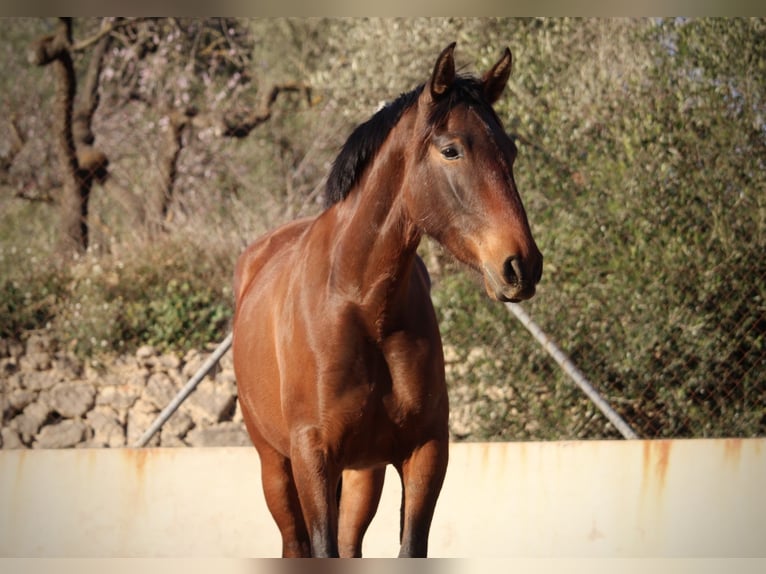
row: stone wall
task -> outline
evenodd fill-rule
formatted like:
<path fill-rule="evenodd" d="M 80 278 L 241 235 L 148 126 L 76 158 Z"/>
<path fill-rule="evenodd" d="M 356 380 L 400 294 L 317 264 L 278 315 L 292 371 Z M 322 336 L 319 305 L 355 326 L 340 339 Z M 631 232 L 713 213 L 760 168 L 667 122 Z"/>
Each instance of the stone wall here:
<path fill-rule="evenodd" d="M 24 344 L 0 339 L 0 406 L 2 417 L 0 428 L 0 448 L 126 447 L 134 445 L 166 406 L 209 357 L 213 349 L 187 352 L 183 357 L 161 353 L 149 346 L 140 347 L 135 354 L 101 358 L 99 363 L 84 361 L 61 349 L 45 335 L 31 334 Z M 239 408 L 231 353 L 229 350 L 152 439 L 147 446 L 239 446 L 250 445 Z M 487 357 L 482 349 L 474 349 L 462 363 L 452 347 L 445 347 L 447 378 L 454 381 L 450 390 L 450 433 L 453 440 L 472 440 L 481 425 L 480 410 L 489 411 L 495 401 L 500 405 L 513 404 L 513 397 L 507 396 L 509 389 L 496 385 L 478 389 L 462 380 L 469 369 L 481 375 L 481 363 Z"/>
<path fill-rule="evenodd" d="M 0 407 L 2 411 L 0 448 L 122 447 L 133 445 L 181 388 L 202 365 L 210 353 L 191 351 L 182 357 L 171 354 L 161 354 L 149 346 L 142 347 L 133 355 L 122 355 L 100 364 L 85 362 L 60 349 L 46 335 L 32 334 L 24 344 L 0 340 Z M 149 446 L 235 446 L 251 444 L 243 423 L 236 396 L 236 386 L 230 351 L 149 442 Z"/>

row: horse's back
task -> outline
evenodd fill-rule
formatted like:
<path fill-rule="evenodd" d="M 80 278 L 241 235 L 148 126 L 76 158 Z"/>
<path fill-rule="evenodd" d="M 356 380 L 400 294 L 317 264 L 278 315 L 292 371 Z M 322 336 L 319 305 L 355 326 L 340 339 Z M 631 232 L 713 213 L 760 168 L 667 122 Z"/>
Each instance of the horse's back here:
<path fill-rule="evenodd" d="M 239 309 L 241 301 L 259 272 L 275 257 L 294 246 L 297 240 L 311 223 L 314 218 L 302 218 L 288 223 L 260 237 L 248 246 L 238 259 L 235 270 L 234 281 L 234 289 L 236 308 Z"/>

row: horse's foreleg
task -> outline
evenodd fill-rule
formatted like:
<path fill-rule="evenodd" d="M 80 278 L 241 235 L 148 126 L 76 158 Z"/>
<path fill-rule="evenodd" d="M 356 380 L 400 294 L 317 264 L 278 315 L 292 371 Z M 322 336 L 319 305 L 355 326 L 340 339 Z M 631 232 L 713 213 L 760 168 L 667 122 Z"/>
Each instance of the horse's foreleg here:
<path fill-rule="evenodd" d="M 321 439 L 320 432 L 313 427 L 293 433 L 291 444 L 291 458 L 293 473 L 305 521 L 311 541 L 312 557 L 338 557 L 338 506 L 336 498 L 339 473 L 329 459 L 328 452 Z"/>
<path fill-rule="evenodd" d="M 347 470 L 343 472 L 340 502 L 338 538 L 340 553 L 341 557 L 361 557 L 362 541 L 365 533 L 377 510 L 381 495 L 385 477 L 385 467 L 371 469 L 359 470 Z"/>
<path fill-rule="evenodd" d="M 410 457 L 402 463 L 400 471 L 402 479 L 403 492 L 400 557 L 427 557 L 429 531 L 437 499 L 445 476 L 448 457 L 448 441 L 434 439 L 415 450 Z"/>
<path fill-rule="evenodd" d="M 310 557 L 310 542 L 308 532 L 305 525 L 294 480 L 290 461 L 267 443 L 253 425 L 248 424 L 248 418 L 245 417 L 246 426 L 259 454 L 261 465 L 262 486 L 267 506 L 279 528 L 282 539 L 282 557 Z"/>

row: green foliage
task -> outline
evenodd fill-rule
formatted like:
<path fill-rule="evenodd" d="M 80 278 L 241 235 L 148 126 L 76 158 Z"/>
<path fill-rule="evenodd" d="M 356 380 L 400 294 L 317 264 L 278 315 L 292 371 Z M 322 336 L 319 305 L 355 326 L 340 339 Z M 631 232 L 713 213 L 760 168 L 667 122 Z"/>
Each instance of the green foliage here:
<path fill-rule="evenodd" d="M 545 101 L 545 116 L 510 105 L 514 125 L 528 145 L 523 147 L 517 170 L 520 187 L 534 191 L 527 208 L 546 257 L 545 294 L 532 304 L 533 314 L 605 393 L 618 395 L 618 408 L 643 436 L 709 436 L 762 434 L 766 428 L 766 386 L 762 374 L 766 274 L 762 254 L 766 246 L 764 157 L 766 148 L 762 90 L 753 89 L 752 79 L 764 65 L 762 21 L 674 20 L 664 22 L 578 23 L 553 21 L 527 31 L 532 38 L 544 34 L 547 42 L 531 41 L 538 49 L 518 91 L 536 94 Z M 735 44 L 750 55 L 728 68 L 729 52 L 721 47 Z M 554 72 L 556 92 L 546 93 L 546 74 Z"/>
<path fill-rule="evenodd" d="M 125 261 L 101 257 L 84 261 L 77 267 L 69 285 L 69 304 L 62 308 L 55 328 L 70 335 L 69 343 L 78 353 L 91 354 L 110 349 L 130 350 L 141 344 L 150 344 L 162 350 L 182 351 L 199 347 L 223 337 L 231 315 L 231 291 L 221 278 L 227 276 L 217 264 L 206 259 L 210 255 L 179 247 L 171 243 Z"/>
<path fill-rule="evenodd" d="M 46 251 L 52 239 L 48 223 L 45 219 L 46 210 L 39 205 L 20 202 L 5 206 L 0 212 L 0 338 L 20 339 L 26 331 L 43 328 L 55 318 L 57 305 L 65 291 L 56 268 L 50 264 Z"/>
<path fill-rule="evenodd" d="M 3 279 L 0 283 L 0 337 L 19 340 L 27 331 L 46 330 L 64 347 L 81 356 L 92 356 L 114 351 L 130 352 L 142 344 L 151 344 L 159 349 L 179 352 L 204 346 L 225 336 L 232 312 L 232 294 L 227 280 L 233 263 L 232 258 L 211 259 L 211 253 L 168 241 L 162 245 L 154 244 L 125 258 L 89 254 L 70 264 L 54 261 L 47 255 L 33 250 L 12 247 L 0 253 L 0 261 Z"/>
<path fill-rule="evenodd" d="M 37 258 L 27 253 L 12 248 L 7 251 L 3 250 L 0 254 L 3 271 L 0 281 L 0 338 L 19 339 L 27 331 L 43 328 L 55 318 L 57 301 L 62 297 L 63 291 L 55 270 L 45 267 L 41 269 L 36 267 Z"/>
<path fill-rule="evenodd" d="M 156 289 L 156 300 L 154 297 L 146 308 L 144 300 L 129 309 L 141 319 L 133 322 L 134 328 L 144 330 L 146 343 L 161 346 L 168 346 L 168 342 L 177 347 L 184 348 L 200 347 L 220 336 L 221 328 L 229 319 L 230 304 L 224 303 L 209 287 L 205 286 L 196 291 L 188 281 L 180 283 L 172 278 L 165 289 Z M 149 309 L 145 317 L 134 311 Z"/>

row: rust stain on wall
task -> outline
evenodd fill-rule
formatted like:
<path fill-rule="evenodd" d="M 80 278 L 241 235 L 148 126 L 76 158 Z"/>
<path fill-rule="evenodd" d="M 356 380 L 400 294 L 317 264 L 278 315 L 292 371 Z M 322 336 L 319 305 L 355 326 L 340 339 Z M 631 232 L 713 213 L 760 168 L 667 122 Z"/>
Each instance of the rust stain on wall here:
<path fill-rule="evenodd" d="M 642 473 L 642 481 L 641 488 L 642 498 L 646 503 L 646 497 L 651 496 L 656 504 L 660 503 L 665 487 L 672 446 L 672 441 L 668 440 L 648 440 L 643 442 Z"/>
<path fill-rule="evenodd" d="M 663 516 L 665 505 L 666 485 L 670 463 L 670 458 L 673 442 L 669 440 L 644 440 L 642 444 L 641 469 L 641 480 L 636 511 L 636 535 L 641 541 L 662 538 Z"/>
<path fill-rule="evenodd" d="M 595 517 L 592 521 L 592 528 L 588 534 L 587 539 L 591 542 L 595 542 L 600 539 L 604 539 L 605 535 L 599 530 L 596 523 Z"/>
<path fill-rule="evenodd" d="M 20 449 L 14 452 L 17 457 L 18 461 L 16 467 L 15 477 L 14 482 L 14 491 L 18 492 L 21 487 L 24 480 L 24 465 L 26 457 L 26 449 Z"/>
<path fill-rule="evenodd" d="M 136 477 L 139 481 L 143 481 L 145 477 L 146 461 L 148 456 L 149 450 L 140 448 L 138 449 L 126 449 L 122 451 L 129 464 L 135 471 Z"/>
<path fill-rule="evenodd" d="M 490 445 L 486 443 L 481 450 L 481 465 L 482 469 L 487 469 L 490 464 L 490 455 L 489 451 Z"/>
<path fill-rule="evenodd" d="M 524 470 L 527 466 L 527 451 L 525 443 L 521 442 L 523 443 L 519 443 L 519 462 Z"/>
<path fill-rule="evenodd" d="M 127 490 L 130 494 L 129 497 L 136 504 L 140 503 L 144 500 L 146 492 L 148 476 L 147 475 L 147 464 L 152 452 L 152 449 L 134 448 L 120 450 L 126 469 L 124 476 L 132 476 L 128 483 L 131 487 Z"/>
<path fill-rule="evenodd" d="M 148 507 L 151 477 L 149 475 L 151 468 L 150 459 L 153 454 L 153 449 L 139 448 L 120 449 L 121 461 L 124 470 L 121 474 L 124 479 L 122 493 L 123 499 L 128 506 L 127 513 L 131 516 L 145 512 Z"/>
<path fill-rule="evenodd" d="M 724 442 L 724 460 L 733 466 L 738 467 L 740 463 L 743 443 L 742 439 L 726 439 Z"/>

